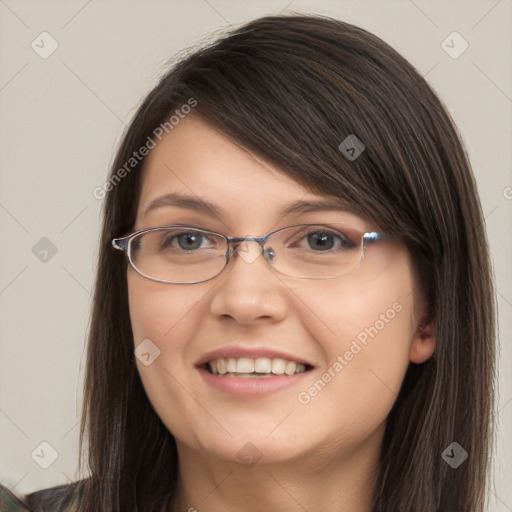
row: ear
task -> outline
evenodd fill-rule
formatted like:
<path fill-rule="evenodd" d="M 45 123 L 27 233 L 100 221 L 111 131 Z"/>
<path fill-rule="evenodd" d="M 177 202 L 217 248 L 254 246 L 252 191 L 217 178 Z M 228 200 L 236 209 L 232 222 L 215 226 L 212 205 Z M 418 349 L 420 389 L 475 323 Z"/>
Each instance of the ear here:
<path fill-rule="evenodd" d="M 434 324 L 434 318 L 430 311 L 425 308 L 424 307 L 421 315 L 412 340 L 409 357 L 410 361 L 417 364 L 425 362 L 433 355 L 436 346 L 436 342 Z"/>

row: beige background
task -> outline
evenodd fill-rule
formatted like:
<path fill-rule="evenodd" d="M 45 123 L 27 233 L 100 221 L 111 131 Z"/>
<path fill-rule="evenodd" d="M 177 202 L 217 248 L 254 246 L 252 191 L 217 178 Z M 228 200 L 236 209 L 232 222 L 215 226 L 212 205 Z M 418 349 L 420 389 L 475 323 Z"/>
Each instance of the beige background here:
<path fill-rule="evenodd" d="M 363 27 L 387 41 L 412 62 L 441 96 L 462 132 L 475 170 L 489 234 L 497 282 L 501 340 L 498 418 L 500 423 L 490 512 L 512 511 L 512 491 L 504 482 L 512 472 L 511 441 L 512 437 L 511 332 L 512 294 L 510 256 L 512 247 L 510 225 L 512 205 L 511 148 L 512 79 L 511 64 L 512 0 L 431 1 L 427 0 L 294 0 L 242 1 L 224 0 L 120 1 L 104 0 L 56 1 L 0 0 L 0 158 L 1 178 L 0 201 L 1 254 L 0 281 L 1 334 L 0 379 L 0 480 L 22 493 L 73 480 L 77 462 L 78 423 L 82 394 L 84 347 L 98 239 L 101 202 L 93 197 L 92 190 L 103 183 L 120 135 L 143 96 L 150 90 L 169 58 L 183 48 L 201 42 L 214 31 L 269 13 L 293 11 L 323 13 Z M 440 43 L 455 30 L 469 43 L 469 48 L 457 59 L 450 58 Z M 56 51 L 45 59 L 30 46 L 34 39 L 40 53 L 52 48 L 48 35 L 42 48 L 40 34 L 46 30 L 58 44 Z M 48 442 L 59 457 L 45 470 L 34 461 L 49 462 L 50 448 L 43 446 L 44 458 L 39 443 Z M 45 236 L 58 251 L 43 258 L 45 245 L 34 247 Z"/>

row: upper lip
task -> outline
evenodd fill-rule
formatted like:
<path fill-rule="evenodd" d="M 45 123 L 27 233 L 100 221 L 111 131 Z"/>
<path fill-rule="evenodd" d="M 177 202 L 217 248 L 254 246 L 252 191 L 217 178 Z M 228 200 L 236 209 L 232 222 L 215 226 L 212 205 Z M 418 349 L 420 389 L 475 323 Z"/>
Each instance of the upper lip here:
<path fill-rule="evenodd" d="M 196 364 L 197 368 L 209 362 L 219 358 L 240 358 L 244 357 L 253 359 L 262 358 L 268 358 L 272 359 L 279 358 L 303 364 L 307 366 L 313 367 L 314 365 L 304 358 L 271 348 L 265 347 L 260 348 L 237 346 L 228 346 L 210 351 L 201 357 Z"/>

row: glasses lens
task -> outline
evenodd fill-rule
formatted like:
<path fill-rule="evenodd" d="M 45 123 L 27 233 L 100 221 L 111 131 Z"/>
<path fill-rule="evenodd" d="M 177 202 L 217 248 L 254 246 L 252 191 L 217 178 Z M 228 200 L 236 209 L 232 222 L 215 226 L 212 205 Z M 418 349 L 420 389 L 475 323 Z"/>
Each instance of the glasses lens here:
<path fill-rule="evenodd" d="M 269 237 L 266 244 L 267 252 L 273 255 L 269 262 L 275 270 L 289 276 L 301 278 L 330 278 L 342 276 L 354 270 L 360 263 L 363 251 L 361 234 L 342 226 L 330 225 L 304 225 L 285 228 L 276 232 Z"/>
<path fill-rule="evenodd" d="M 226 263 L 227 241 L 221 236 L 210 232 L 192 228 L 179 227 L 175 228 L 159 228 L 142 233 L 131 240 L 129 255 L 131 263 L 139 273 L 156 280 L 177 283 L 187 283 L 203 281 L 212 278 L 222 270 Z"/>

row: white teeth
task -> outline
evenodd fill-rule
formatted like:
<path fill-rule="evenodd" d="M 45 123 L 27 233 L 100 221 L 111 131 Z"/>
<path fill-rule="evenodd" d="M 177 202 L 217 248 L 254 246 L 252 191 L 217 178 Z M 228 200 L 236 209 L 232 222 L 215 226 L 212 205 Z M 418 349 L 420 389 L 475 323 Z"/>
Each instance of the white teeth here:
<path fill-rule="evenodd" d="M 226 366 L 227 372 L 236 372 L 237 370 L 237 363 L 235 358 L 230 358 L 228 359 L 227 360 L 227 364 Z"/>
<path fill-rule="evenodd" d="M 306 365 L 279 358 L 272 359 L 263 357 L 254 359 L 245 357 L 240 358 L 220 358 L 210 361 L 208 364 L 211 373 L 223 375 L 230 374 L 235 374 L 239 377 L 250 378 L 260 376 L 270 376 L 269 374 L 290 376 L 296 373 L 302 373 L 306 371 Z"/>
<path fill-rule="evenodd" d="M 286 363 L 285 372 L 285 374 L 289 375 L 293 375 L 295 373 L 296 367 L 296 363 L 291 361 L 290 361 Z"/>
<path fill-rule="evenodd" d="M 237 360 L 236 367 L 236 372 L 239 373 L 253 373 L 254 371 L 254 360 L 249 358 L 240 358 Z"/>
<path fill-rule="evenodd" d="M 265 374 L 271 373 L 272 369 L 272 364 L 270 359 L 266 358 L 257 358 L 254 362 L 254 366 L 255 372 Z"/>
<path fill-rule="evenodd" d="M 285 373 L 286 361 L 283 359 L 278 358 L 272 360 L 272 373 L 277 374 L 283 374 Z"/>
<path fill-rule="evenodd" d="M 217 364 L 217 373 L 224 375 L 227 371 L 226 365 L 226 361 L 224 358 L 220 358 L 216 360 Z"/>

